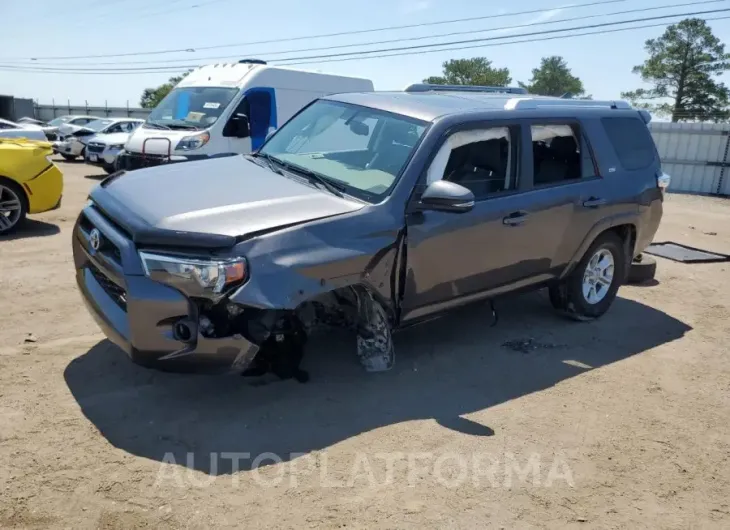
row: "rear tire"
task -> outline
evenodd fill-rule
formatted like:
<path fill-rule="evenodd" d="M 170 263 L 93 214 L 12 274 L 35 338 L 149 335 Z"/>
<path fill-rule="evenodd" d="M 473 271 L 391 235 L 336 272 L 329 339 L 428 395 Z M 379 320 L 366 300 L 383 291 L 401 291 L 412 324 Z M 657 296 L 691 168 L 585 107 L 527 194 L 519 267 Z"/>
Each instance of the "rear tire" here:
<path fill-rule="evenodd" d="M 104 164 L 103 163 L 102 168 L 107 174 L 111 174 L 115 172 L 115 168 L 114 165 L 110 164 Z"/>
<path fill-rule="evenodd" d="M 624 245 L 620 237 L 612 232 L 607 232 L 597 238 L 565 281 L 549 288 L 549 295 L 552 306 L 577 320 L 588 321 L 600 317 L 609 309 L 615 298 L 618 290 L 626 277 L 626 262 Z"/>
<path fill-rule="evenodd" d="M 27 198 L 24 193 L 21 187 L 13 181 L 0 177 L 0 214 L 3 218 L 0 221 L 0 236 L 8 235 L 14 231 L 24 220 L 27 214 L 28 206 Z"/>

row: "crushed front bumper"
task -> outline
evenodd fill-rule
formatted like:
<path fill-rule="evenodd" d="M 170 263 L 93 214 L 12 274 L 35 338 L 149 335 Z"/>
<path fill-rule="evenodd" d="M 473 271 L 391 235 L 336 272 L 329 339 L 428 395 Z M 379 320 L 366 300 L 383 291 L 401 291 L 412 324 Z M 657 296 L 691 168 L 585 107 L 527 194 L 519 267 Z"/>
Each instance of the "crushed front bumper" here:
<path fill-rule="evenodd" d="M 87 206 L 81 214 L 74 228 L 73 251 L 77 283 L 87 308 L 109 340 L 125 351 L 134 362 L 145 366 L 169 371 L 200 372 L 244 372 L 260 348 L 241 335 L 217 338 L 204 337 L 198 329 L 199 316 L 197 306 L 178 290 L 149 279 L 143 273 L 137 252 L 132 242 L 93 207 Z M 180 341 L 174 331 L 175 323 L 186 322 L 192 332 L 190 340 Z M 99 243 L 97 250 L 92 247 L 90 234 L 94 229 L 99 230 Z"/>

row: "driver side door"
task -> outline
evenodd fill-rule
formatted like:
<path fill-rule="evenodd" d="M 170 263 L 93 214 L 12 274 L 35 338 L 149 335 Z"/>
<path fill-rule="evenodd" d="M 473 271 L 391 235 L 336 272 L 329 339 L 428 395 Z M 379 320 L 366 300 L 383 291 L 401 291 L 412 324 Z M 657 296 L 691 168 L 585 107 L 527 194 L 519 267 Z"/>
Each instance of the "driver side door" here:
<path fill-rule="evenodd" d="M 531 245 L 529 228 L 525 230 L 521 215 L 527 208 L 530 200 L 522 186 L 525 167 L 531 170 L 530 151 L 523 126 L 508 123 L 489 122 L 473 126 L 460 137 L 461 130 L 447 138 L 432 162 L 426 178 L 432 181 L 443 179 L 455 182 L 471 190 L 475 198 L 474 206 L 469 212 L 459 213 L 419 209 L 412 201 L 406 220 L 408 240 L 406 283 L 401 315 L 402 321 L 417 320 L 461 304 L 478 299 L 485 293 L 534 276 L 550 265 L 534 255 Z"/>

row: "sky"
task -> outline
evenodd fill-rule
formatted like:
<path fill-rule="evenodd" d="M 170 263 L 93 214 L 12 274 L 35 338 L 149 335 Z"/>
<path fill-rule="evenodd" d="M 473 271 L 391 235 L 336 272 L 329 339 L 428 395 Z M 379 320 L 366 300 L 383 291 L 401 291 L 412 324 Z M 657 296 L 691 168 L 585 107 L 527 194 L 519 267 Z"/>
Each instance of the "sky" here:
<path fill-rule="evenodd" d="M 730 0 L 621 15 L 610 15 L 620 11 L 691 3 L 687 0 L 627 0 L 588 7 L 578 5 L 599 0 L 520 0 L 513 2 L 482 0 L 370 0 L 357 2 L 338 0 L 269 0 L 260 3 L 243 0 L 64 0 L 35 0 L 31 2 L 0 0 L 0 65 L 54 68 L 135 68 L 233 62 L 238 58 L 263 58 L 274 64 L 277 58 L 342 53 L 356 49 L 378 49 L 485 38 L 508 37 L 525 33 L 585 26 L 613 21 L 730 8 Z M 514 83 L 528 80 L 543 56 L 561 55 L 595 99 L 617 99 L 621 92 L 644 86 L 631 69 L 645 59 L 644 42 L 663 33 L 663 26 L 615 33 L 496 46 L 497 40 L 479 43 L 482 47 L 444 52 L 422 47 L 410 55 L 335 62 L 313 62 L 300 68 L 372 79 L 377 90 L 396 90 L 442 72 L 442 63 L 451 58 L 488 57 L 496 67 L 509 67 Z M 127 72 L 122 75 L 15 71 L 0 70 L 0 94 L 32 98 L 43 104 L 60 103 L 119 106 L 137 106 L 143 89 L 159 85 L 176 72 Z M 46 57 L 80 56 L 151 52 L 172 49 L 192 50 L 174 53 L 86 59 L 51 59 Z M 463 22 L 354 34 L 347 33 L 367 29 L 446 21 L 466 18 Z M 716 36 L 730 44 L 730 19 L 709 22 Z M 361 48 L 308 51 L 302 50 L 368 42 Z M 285 39 L 344 32 L 339 36 L 281 41 Z M 679 21 L 680 17 L 634 24 L 664 24 Z M 729 12 L 699 15 L 703 18 L 730 16 Z M 513 16 L 509 14 L 532 10 L 543 12 Z M 204 50 L 198 48 L 230 44 L 236 45 Z M 561 22 L 565 19 L 588 16 L 594 18 Z M 372 42 L 415 39 L 378 45 Z M 446 33 L 462 33 L 445 37 L 432 37 Z M 509 30 L 506 26 L 533 25 Z M 245 44 L 267 40 L 265 44 Z"/>

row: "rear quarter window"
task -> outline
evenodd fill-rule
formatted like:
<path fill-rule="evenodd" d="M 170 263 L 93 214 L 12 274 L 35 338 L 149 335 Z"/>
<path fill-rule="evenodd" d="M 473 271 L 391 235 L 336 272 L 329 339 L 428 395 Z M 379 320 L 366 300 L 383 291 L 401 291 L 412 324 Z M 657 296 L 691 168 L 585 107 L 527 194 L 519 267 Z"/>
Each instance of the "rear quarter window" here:
<path fill-rule="evenodd" d="M 653 140 L 647 127 L 643 121 L 637 118 L 620 118 L 602 118 L 601 122 L 623 168 L 627 170 L 634 170 L 643 169 L 654 163 L 656 158 L 656 150 Z"/>

